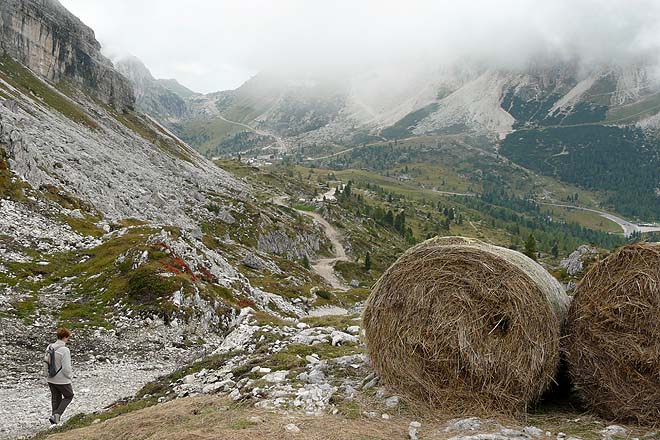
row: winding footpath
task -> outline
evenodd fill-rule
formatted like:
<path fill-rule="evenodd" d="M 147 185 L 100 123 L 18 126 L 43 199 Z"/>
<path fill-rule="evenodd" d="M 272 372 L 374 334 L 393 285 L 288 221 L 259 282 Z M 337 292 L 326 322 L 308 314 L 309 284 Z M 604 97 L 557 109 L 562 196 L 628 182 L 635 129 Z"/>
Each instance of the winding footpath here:
<path fill-rule="evenodd" d="M 322 258 L 314 261 L 311 266 L 315 272 L 325 280 L 334 289 L 344 291 L 350 289 L 336 274 L 334 268 L 335 264 L 340 261 L 349 261 L 344 248 L 340 240 L 341 234 L 326 220 L 319 213 L 300 210 L 295 211 L 314 219 L 323 229 L 326 235 L 333 246 L 335 254 L 334 257 L 326 258 Z M 272 203 L 282 206 L 289 207 L 285 202 L 289 196 L 279 196 L 272 199 Z"/>

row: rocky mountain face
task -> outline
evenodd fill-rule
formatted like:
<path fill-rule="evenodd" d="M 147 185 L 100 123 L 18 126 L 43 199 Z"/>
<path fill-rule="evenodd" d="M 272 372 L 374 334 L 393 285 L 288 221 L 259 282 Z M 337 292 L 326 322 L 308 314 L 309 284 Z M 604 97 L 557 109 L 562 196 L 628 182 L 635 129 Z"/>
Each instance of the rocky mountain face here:
<path fill-rule="evenodd" d="M 94 36 L 94 32 L 66 9 L 56 0 L 5 0 L 0 5 L 0 26 L 2 51 L 44 78 L 55 83 L 65 80 L 83 87 L 95 97 L 118 110 L 133 108 L 134 100 L 131 86 L 121 74 L 114 70 L 111 62 L 100 53 L 100 45 Z"/>
<path fill-rule="evenodd" d="M 136 104 L 138 109 L 156 118 L 164 123 L 169 124 L 177 122 L 188 115 L 188 107 L 185 99 L 196 95 L 173 79 L 167 80 L 155 79 L 143 63 L 135 57 L 127 57 L 117 61 L 117 69 L 131 81 L 136 98 Z"/>

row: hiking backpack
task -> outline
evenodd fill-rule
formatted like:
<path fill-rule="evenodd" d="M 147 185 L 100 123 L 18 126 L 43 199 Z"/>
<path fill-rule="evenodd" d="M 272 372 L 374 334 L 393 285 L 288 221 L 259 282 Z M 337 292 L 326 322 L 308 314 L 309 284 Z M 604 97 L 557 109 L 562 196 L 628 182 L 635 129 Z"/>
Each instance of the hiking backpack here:
<path fill-rule="evenodd" d="M 48 377 L 51 378 L 57 375 L 62 368 L 56 369 L 55 362 L 55 356 L 56 350 L 52 346 L 48 346 L 47 351 L 47 358 L 46 362 L 48 367 Z"/>

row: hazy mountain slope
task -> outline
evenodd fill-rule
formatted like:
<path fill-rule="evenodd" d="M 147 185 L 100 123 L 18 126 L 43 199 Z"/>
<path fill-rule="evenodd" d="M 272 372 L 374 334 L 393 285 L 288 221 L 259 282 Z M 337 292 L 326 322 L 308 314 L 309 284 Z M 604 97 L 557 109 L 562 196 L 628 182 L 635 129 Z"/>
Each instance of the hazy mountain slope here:
<path fill-rule="evenodd" d="M 488 138 L 495 142 L 517 128 L 535 126 L 570 125 L 597 122 L 632 124 L 656 114 L 660 108 L 660 86 L 654 78 L 650 64 L 639 63 L 622 66 L 582 66 L 579 61 L 554 63 L 538 61 L 518 70 L 492 69 L 468 63 L 437 69 L 414 66 L 402 72 L 399 66 L 358 73 L 340 79 L 309 75 L 260 73 L 235 90 L 186 97 L 187 114 L 178 120 L 174 129 L 200 151 L 214 154 L 249 149 L 251 143 L 240 133 L 261 131 L 268 139 L 254 138 L 252 147 L 261 148 L 275 143 L 274 138 L 279 137 L 292 149 L 315 145 L 355 145 L 381 137 L 398 138 L 416 135 L 463 132 Z M 160 96 L 164 100 L 168 93 L 162 90 Z"/>

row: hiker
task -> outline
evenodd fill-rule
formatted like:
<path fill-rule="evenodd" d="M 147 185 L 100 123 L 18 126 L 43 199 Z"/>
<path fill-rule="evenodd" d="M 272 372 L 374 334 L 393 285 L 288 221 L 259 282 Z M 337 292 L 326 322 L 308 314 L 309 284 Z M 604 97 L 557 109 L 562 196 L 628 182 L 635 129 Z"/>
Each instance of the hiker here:
<path fill-rule="evenodd" d="M 58 340 L 54 343 L 48 346 L 44 359 L 47 368 L 47 380 L 51 393 L 52 413 L 49 418 L 50 424 L 58 424 L 64 411 L 71 402 L 74 396 L 72 385 L 72 371 L 70 350 L 65 346 L 71 335 L 71 331 L 63 327 L 58 329 L 56 333 Z"/>

